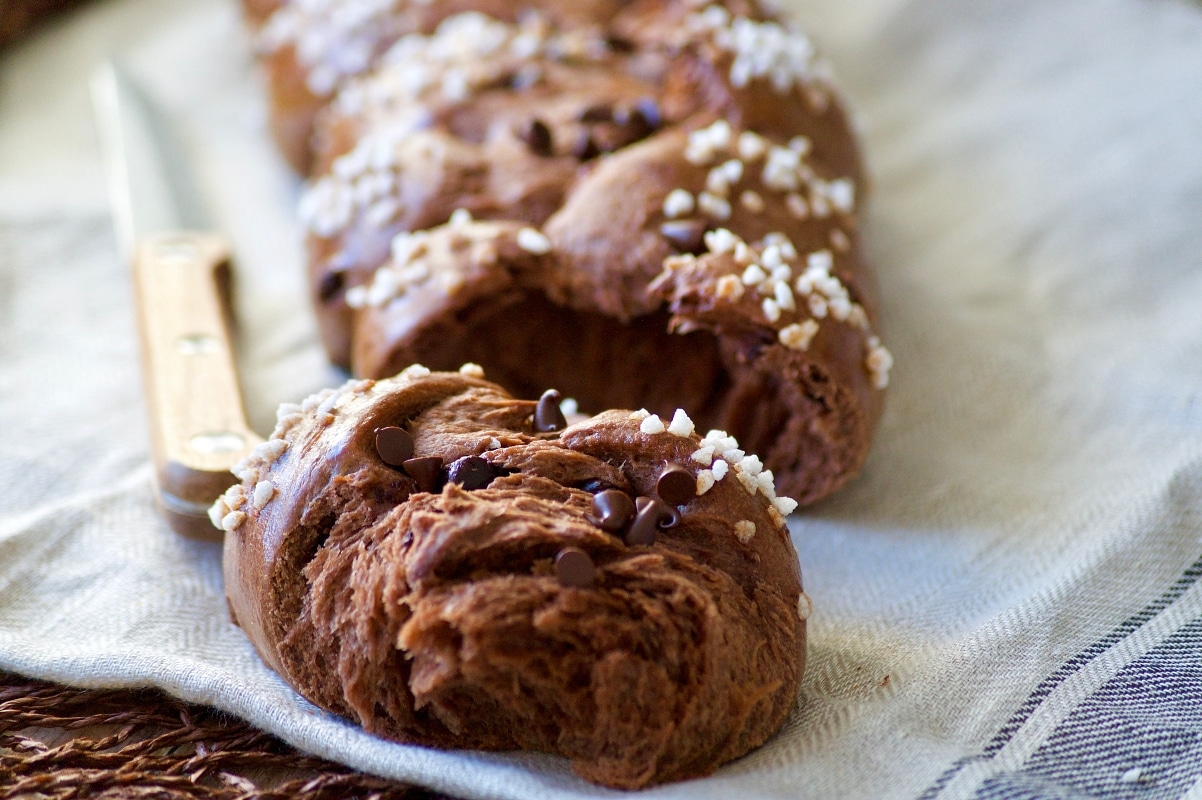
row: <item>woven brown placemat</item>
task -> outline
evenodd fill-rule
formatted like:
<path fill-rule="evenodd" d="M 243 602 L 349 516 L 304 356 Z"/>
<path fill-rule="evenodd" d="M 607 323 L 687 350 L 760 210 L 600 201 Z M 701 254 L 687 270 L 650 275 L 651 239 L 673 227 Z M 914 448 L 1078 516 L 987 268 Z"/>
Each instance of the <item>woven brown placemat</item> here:
<path fill-rule="evenodd" d="M 206 800 L 330 800 L 350 798 L 369 800 L 451 800 L 445 796 L 405 784 L 355 772 L 343 766 L 300 753 L 279 740 L 217 710 L 185 703 L 154 690 L 82 690 L 0 672 L 0 797 L 4 800 L 65 800 L 79 798 L 135 798 L 139 800 L 202 798 Z"/>

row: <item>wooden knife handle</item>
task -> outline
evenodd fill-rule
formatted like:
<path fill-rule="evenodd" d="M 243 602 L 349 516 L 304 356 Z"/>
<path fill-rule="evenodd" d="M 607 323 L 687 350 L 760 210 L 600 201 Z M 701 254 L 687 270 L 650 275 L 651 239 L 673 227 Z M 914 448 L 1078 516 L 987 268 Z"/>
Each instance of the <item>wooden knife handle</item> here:
<path fill-rule="evenodd" d="M 236 480 L 229 469 L 262 440 L 247 425 L 231 347 L 229 303 L 229 248 L 219 236 L 199 233 L 174 233 L 148 238 L 137 245 L 133 267 L 142 348 L 144 387 L 149 412 L 157 497 L 172 529 L 191 538 L 219 540 L 222 534 L 211 523 L 206 512 L 215 499 Z"/>

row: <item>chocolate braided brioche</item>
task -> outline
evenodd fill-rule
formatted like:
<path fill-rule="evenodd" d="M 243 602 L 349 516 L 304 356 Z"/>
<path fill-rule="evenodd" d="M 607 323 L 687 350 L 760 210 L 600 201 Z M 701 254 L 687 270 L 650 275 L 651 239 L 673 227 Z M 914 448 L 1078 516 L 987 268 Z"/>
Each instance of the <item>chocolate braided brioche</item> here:
<path fill-rule="evenodd" d="M 774 495 L 771 473 L 722 431 L 700 437 L 683 411 L 667 422 L 647 412 L 610 411 L 568 425 L 554 391 L 535 402 L 515 400 L 469 364 L 456 373 L 433 373 L 415 365 L 393 379 L 354 381 L 282 410 L 273 436 L 236 470 L 241 481 L 214 505 L 212 517 L 226 533 L 225 574 L 231 612 L 265 660 L 307 698 L 379 735 L 436 746 L 535 750 L 565 755 L 579 775 L 607 786 L 630 788 L 702 775 L 757 746 L 779 728 L 792 705 L 804 665 L 808 605 L 783 517 L 796 503 Z"/>
<path fill-rule="evenodd" d="M 702 426 L 727 429 L 763 457 L 779 478 L 781 492 L 806 503 L 831 493 L 860 470 L 878 419 L 892 358 L 879 339 L 874 281 L 863 255 L 858 222 L 866 182 L 856 142 L 827 68 L 805 37 L 750 0 L 594 0 L 588 3 L 382 0 L 287 0 L 262 28 L 270 66 L 277 119 L 295 129 L 313 173 L 300 210 L 309 243 L 311 286 L 323 339 L 332 359 L 364 377 L 383 377 L 414 361 L 445 370 L 471 360 L 519 395 L 555 384 L 587 409 L 645 406 L 662 415 L 684 406 Z M 305 95 L 303 115 L 279 109 L 291 91 Z"/>
<path fill-rule="evenodd" d="M 332 359 L 364 377 L 384 377 L 415 361 L 445 370 L 471 359 L 519 395 L 556 385 L 587 409 L 645 406 L 662 414 L 682 406 L 704 426 L 732 431 L 777 473 L 782 493 L 807 503 L 830 493 L 857 473 L 868 451 L 893 360 L 875 332 L 876 293 L 857 230 L 865 180 L 856 144 L 827 68 L 807 39 L 745 0 L 706 5 L 686 0 L 551 2 L 289 0 L 263 26 L 270 58 L 288 61 L 287 77 L 273 67 L 275 101 L 296 90 L 307 96 L 303 115 L 275 114 L 297 122 L 315 170 L 300 210 L 309 239 L 311 285 L 323 340 Z"/>

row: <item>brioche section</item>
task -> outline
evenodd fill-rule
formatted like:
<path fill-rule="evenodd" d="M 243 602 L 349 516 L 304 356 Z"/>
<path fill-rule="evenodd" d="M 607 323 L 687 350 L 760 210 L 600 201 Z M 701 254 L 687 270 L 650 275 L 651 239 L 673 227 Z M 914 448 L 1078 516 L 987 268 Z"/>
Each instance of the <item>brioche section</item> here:
<path fill-rule="evenodd" d="M 272 81 L 276 98 L 302 87 L 312 101 L 304 127 L 312 175 L 299 212 L 307 234 L 312 292 L 322 338 L 332 360 L 365 377 L 384 377 L 415 361 L 443 370 L 473 360 L 509 390 L 526 394 L 554 384 L 591 410 L 643 406 L 663 415 L 683 406 L 701 425 L 727 430 L 762 454 L 786 494 L 806 504 L 837 490 L 860 471 L 880 415 L 893 359 L 879 337 L 875 279 L 865 262 L 858 224 L 867 185 L 856 139 L 827 65 L 805 35 L 752 1 L 641 0 L 583 3 L 381 2 L 360 7 L 351 0 L 289 0 L 262 29 L 266 49 L 299 73 Z"/>
<path fill-rule="evenodd" d="M 214 506 L 213 519 L 226 529 L 226 586 L 235 617 L 266 661 L 310 700 L 389 738 L 438 746 L 537 750 L 565 755 L 582 777 L 608 786 L 630 788 L 701 775 L 757 746 L 779 728 L 792 704 L 804 666 L 805 612 L 796 557 L 782 520 L 795 504 L 774 494 L 771 474 L 720 430 L 700 437 L 683 411 L 668 421 L 644 412 L 612 411 L 564 427 L 557 407 L 513 399 L 469 366 L 462 375 L 414 368 L 392 380 L 354 382 L 282 411 L 278 431 L 238 470 L 242 480 Z M 604 502 L 616 498 L 663 515 L 650 529 L 637 520 L 613 525 Z M 379 436 L 399 428 L 400 456 Z M 440 486 L 420 466 L 438 462 Z M 408 454 L 403 467 L 384 462 Z M 649 543 L 631 543 L 652 529 Z"/>

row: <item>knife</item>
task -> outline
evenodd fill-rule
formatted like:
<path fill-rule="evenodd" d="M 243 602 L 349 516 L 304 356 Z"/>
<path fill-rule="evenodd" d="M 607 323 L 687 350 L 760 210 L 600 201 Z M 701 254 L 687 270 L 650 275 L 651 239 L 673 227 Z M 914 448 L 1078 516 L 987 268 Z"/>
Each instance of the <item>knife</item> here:
<path fill-rule="evenodd" d="M 172 530 L 191 538 L 221 539 L 206 513 L 215 499 L 236 480 L 229 469 L 262 441 L 247 425 L 235 369 L 230 336 L 230 249 L 206 216 L 204 202 L 190 173 L 184 154 L 166 121 L 140 87 L 115 64 L 105 64 L 93 77 L 92 92 L 119 246 L 132 270 L 141 346 L 144 389 L 149 415 L 156 498 Z"/>

